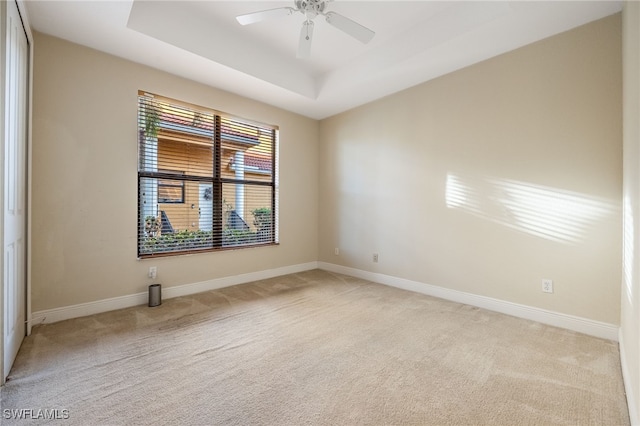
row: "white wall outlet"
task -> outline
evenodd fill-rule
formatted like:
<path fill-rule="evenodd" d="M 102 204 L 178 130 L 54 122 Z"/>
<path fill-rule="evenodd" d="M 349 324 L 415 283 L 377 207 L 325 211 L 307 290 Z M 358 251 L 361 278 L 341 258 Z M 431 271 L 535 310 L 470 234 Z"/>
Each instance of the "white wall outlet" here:
<path fill-rule="evenodd" d="M 550 279 L 543 279 L 542 282 L 542 291 L 546 293 L 553 293 L 553 281 Z"/>
<path fill-rule="evenodd" d="M 373 253 L 373 261 L 374 263 L 378 263 L 379 257 L 378 253 Z"/>
<path fill-rule="evenodd" d="M 149 267 L 148 276 L 150 278 L 155 279 L 157 276 L 157 267 L 153 266 L 154 267 Z"/>
<path fill-rule="evenodd" d="M 334 253 L 337 257 L 340 253 L 340 251 L 338 247 L 337 246 L 334 250 Z"/>

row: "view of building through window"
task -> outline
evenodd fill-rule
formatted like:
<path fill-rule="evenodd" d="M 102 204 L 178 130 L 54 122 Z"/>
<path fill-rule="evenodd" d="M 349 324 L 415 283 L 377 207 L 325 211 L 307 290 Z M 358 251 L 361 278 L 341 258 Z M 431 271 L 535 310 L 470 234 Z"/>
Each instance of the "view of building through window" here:
<path fill-rule="evenodd" d="M 224 115 L 218 112 L 196 107 L 146 93 L 140 93 L 138 114 L 139 132 L 138 186 L 139 190 L 138 235 L 138 255 L 142 257 L 234 247 L 277 243 L 277 220 L 276 149 L 278 128 Z"/>

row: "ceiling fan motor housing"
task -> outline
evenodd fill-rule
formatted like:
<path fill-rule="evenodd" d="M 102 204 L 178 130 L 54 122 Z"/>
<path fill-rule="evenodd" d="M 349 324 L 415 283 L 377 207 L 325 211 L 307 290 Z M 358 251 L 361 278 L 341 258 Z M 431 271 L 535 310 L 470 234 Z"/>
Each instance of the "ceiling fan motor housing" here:
<path fill-rule="evenodd" d="M 325 8 L 326 4 L 326 0 L 295 0 L 295 4 L 297 9 L 301 12 L 305 14 L 308 19 L 312 19 L 323 12 Z"/>

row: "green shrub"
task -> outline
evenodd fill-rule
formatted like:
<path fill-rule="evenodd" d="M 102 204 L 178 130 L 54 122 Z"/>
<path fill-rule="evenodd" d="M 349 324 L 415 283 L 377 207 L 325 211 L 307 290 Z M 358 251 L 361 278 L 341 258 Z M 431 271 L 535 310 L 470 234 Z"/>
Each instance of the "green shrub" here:
<path fill-rule="evenodd" d="M 176 251 L 193 250 L 208 248 L 212 247 L 214 242 L 213 231 L 194 230 L 181 230 L 173 233 L 163 234 L 159 236 L 155 236 L 147 234 L 143 241 L 141 249 L 141 254 L 163 253 Z M 265 241 L 258 237 L 258 233 L 248 230 L 236 230 L 228 228 L 223 231 L 222 247 L 229 247 L 252 244 L 256 244 Z"/>

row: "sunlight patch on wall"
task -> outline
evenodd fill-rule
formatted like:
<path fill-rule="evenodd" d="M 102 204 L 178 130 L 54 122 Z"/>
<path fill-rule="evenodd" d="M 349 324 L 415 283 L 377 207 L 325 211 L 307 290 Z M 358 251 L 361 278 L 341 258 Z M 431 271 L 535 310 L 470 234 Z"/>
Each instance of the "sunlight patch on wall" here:
<path fill-rule="evenodd" d="M 448 208 L 457 209 L 525 233 L 561 243 L 574 244 L 584 239 L 588 231 L 597 222 L 614 213 L 616 209 L 612 203 L 582 194 L 513 180 L 463 177 L 449 172 L 447 176 L 445 199 Z"/>

